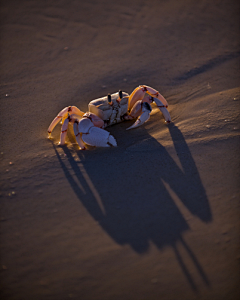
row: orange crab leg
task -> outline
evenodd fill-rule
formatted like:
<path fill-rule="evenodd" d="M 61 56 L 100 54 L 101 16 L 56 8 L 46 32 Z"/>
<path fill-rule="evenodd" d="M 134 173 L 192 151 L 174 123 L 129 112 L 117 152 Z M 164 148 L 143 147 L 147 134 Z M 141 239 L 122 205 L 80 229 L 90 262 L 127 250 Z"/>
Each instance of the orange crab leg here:
<path fill-rule="evenodd" d="M 134 105 L 138 100 L 142 100 L 143 99 L 146 92 L 142 87 L 143 86 L 138 86 L 140 87 L 135 88 L 133 92 L 131 94 L 128 101 L 128 110 L 131 110 Z"/>
<path fill-rule="evenodd" d="M 73 127 L 75 136 L 76 138 L 76 140 L 81 150 L 86 150 L 85 146 L 81 137 L 78 127 L 79 122 L 76 120 L 74 123 Z"/>
<path fill-rule="evenodd" d="M 142 86 L 137 87 L 131 94 L 129 98 L 128 106 L 128 110 L 131 110 L 134 105 L 138 100 L 142 100 L 144 97 L 144 96 L 146 93 L 153 97 L 157 98 L 162 102 L 165 107 L 168 107 L 168 104 L 166 100 L 158 91 L 151 87 L 144 85 L 140 85 Z"/>
<path fill-rule="evenodd" d="M 163 104 L 167 109 L 168 105 L 168 104 L 165 98 L 156 90 L 148 86 L 145 86 L 145 85 L 141 87 L 145 88 L 147 94 L 148 94 L 153 97 L 158 98 Z"/>
<path fill-rule="evenodd" d="M 67 133 L 68 125 L 70 120 L 70 116 L 69 118 L 66 118 L 62 126 L 62 128 L 60 136 L 60 140 L 59 145 L 64 145 L 65 143 Z"/>
<path fill-rule="evenodd" d="M 54 119 L 51 123 L 48 129 L 48 134 L 50 139 L 51 135 L 51 133 L 55 127 L 60 121 L 62 118 L 64 122 L 64 118 L 65 119 L 70 115 L 75 114 L 80 116 L 81 117 L 85 114 L 81 111 L 75 106 L 69 106 L 60 111 L 59 113 Z"/>

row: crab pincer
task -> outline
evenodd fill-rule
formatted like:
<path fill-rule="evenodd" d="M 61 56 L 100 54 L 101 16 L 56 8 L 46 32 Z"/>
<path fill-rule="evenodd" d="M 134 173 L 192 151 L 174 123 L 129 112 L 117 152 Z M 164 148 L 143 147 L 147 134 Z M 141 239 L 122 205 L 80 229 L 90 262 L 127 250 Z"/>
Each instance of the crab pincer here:
<path fill-rule="evenodd" d="M 83 149 L 83 142 L 91 146 L 102 147 L 108 147 L 112 146 L 116 147 L 117 143 L 115 139 L 110 133 L 105 130 L 101 128 L 95 127 L 91 120 L 87 118 L 82 118 L 79 122 L 75 122 L 74 125 L 74 133 L 76 137 L 76 139 L 81 149 L 82 147 Z"/>

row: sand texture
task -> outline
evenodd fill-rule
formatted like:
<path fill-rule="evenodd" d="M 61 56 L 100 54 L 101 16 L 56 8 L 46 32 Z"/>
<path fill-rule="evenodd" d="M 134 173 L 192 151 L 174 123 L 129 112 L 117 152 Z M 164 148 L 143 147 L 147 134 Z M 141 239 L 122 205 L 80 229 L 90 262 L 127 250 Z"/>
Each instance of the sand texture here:
<path fill-rule="evenodd" d="M 1 135 L 0 156 L 1 186 L 0 197 L 1 215 L 0 219 L 1 253 L 0 275 L 2 300 L 62 300 L 69 299 L 92 300 L 239 300 L 239 189 L 240 76 L 239 71 L 240 46 L 239 41 L 239 0 L 169 0 L 116 0 L 62 1 L 4 0 L 0 3 L 1 45 L 1 83 L 0 88 L 1 106 Z M 125 131 L 134 121 L 127 121 L 107 129 L 117 140 L 118 148 L 100 148 L 88 147 L 88 151 L 79 151 L 71 128 L 68 133 L 67 146 L 58 147 L 61 125 L 54 128 L 52 140 L 47 139 L 47 128 L 59 111 L 68 105 L 75 105 L 86 112 L 89 101 L 120 90 L 130 93 L 140 84 L 145 84 L 158 90 L 168 100 L 172 123 L 168 126 L 156 105 L 152 105 L 151 117 L 141 128 Z"/>

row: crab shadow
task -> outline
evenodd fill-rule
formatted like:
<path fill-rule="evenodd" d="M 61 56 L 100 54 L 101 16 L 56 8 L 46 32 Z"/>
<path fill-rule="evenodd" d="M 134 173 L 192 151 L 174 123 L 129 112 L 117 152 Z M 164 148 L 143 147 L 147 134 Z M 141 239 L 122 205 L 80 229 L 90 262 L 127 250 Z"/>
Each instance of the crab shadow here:
<path fill-rule="evenodd" d="M 67 147 L 63 148 L 70 168 L 74 171 L 75 176 L 71 175 L 68 167 L 55 148 L 56 153 L 65 175 L 76 195 L 91 215 L 116 243 L 121 245 L 128 244 L 139 254 L 147 252 L 151 241 L 160 249 L 166 246 L 172 247 L 178 262 L 192 289 L 197 292 L 197 287 L 178 249 L 177 244 L 181 244 L 192 261 L 205 284 L 209 286 L 209 281 L 201 265 L 191 249 L 183 239 L 183 233 L 191 229 L 169 192 L 169 188 L 173 191 L 188 210 L 192 214 L 205 222 L 210 222 L 212 218 L 211 212 L 206 193 L 201 181 L 198 171 L 187 144 L 180 130 L 173 123 L 168 127 L 181 167 L 181 169 L 165 148 L 155 139 L 148 134 L 147 130 L 143 128 L 130 131 L 128 135 L 123 131 L 130 124 L 121 124 L 110 129 L 119 141 L 119 148 L 99 149 L 91 151 L 77 151 L 73 152 Z M 132 141 L 141 141 L 136 144 Z M 121 131 L 122 135 L 116 136 Z"/>

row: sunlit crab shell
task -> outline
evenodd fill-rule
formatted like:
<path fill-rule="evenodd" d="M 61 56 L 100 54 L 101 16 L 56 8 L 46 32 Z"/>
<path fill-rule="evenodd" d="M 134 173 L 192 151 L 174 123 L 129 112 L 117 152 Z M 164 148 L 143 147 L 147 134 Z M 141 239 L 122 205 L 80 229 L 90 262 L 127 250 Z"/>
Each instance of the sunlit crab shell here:
<path fill-rule="evenodd" d="M 100 117 L 101 119 L 105 121 L 108 126 L 111 125 L 121 122 L 123 120 L 122 118 L 126 113 L 127 115 L 128 108 L 128 104 L 129 94 L 125 92 L 121 93 L 122 98 L 120 98 L 119 93 L 118 91 L 117 93 L 111 94 L 111 95 L 96 99 L 91 101 L 88 106 L 89 111 Z"/>

